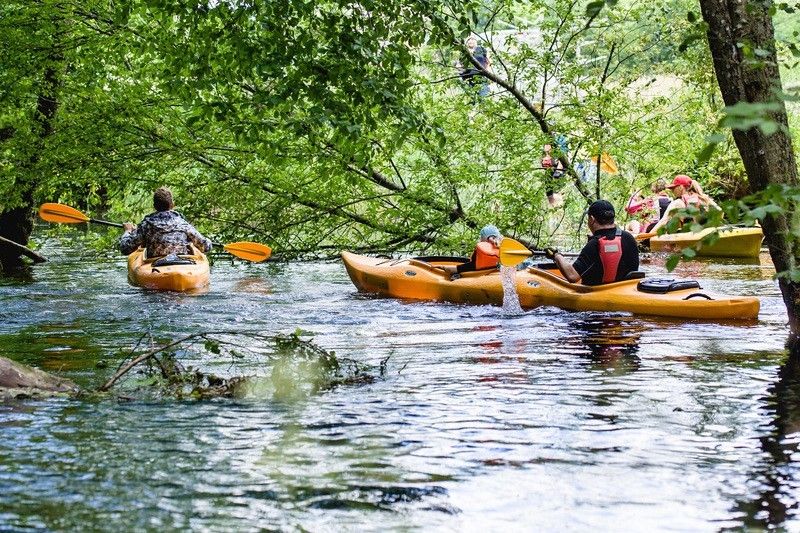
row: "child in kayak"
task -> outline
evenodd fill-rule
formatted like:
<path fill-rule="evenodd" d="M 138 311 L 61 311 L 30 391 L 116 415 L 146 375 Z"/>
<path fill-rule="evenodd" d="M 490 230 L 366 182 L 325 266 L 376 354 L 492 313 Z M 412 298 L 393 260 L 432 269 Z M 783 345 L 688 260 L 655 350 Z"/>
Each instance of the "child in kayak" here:
<path fill-rule="evenodd" d="M 155 191 L 153 199 L 155 212 L 145 216 L 138 227 L 128 221 L 123 225 L 125 232 L 120 239 L 120 249 L 123 254 L 127 255 L 144 246 L 147 250 L 147 257 L 156 257 L 167 256 L 171 254 L 184 254 L 191 253 L 190 243 L 205 253 L 212 249 L 212 243 L 183 218 L 178 212 L 174 211 L 174 203 L 171 191 L 167 188 L 161 187 Z"/>
<path fill-rule="evenodd" d="M 461 273 L 479 270 L 484 270 L 498 268 L 500 251 L 499 248 L 502 236 L 498 228 L 492 225 L 486 225 L 480 232 L 480 239 L 471 257 L 470 261 L 459 265 L 449 265 L 441 267 L 448 273 L 451 274 L 451 279 L 457 279 Z"/>

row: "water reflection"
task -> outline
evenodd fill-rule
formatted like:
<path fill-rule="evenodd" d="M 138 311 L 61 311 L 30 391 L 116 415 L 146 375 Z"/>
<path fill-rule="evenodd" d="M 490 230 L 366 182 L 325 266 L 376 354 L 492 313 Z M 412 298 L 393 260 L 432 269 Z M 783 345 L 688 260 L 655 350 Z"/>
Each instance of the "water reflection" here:
<path fill-rule="evenodd" d="M 274 291 L 270 282 L 262 276 L 248 276 L 237 281 L 233 286 L 233 291 L 240 293 L 249 293 L 267 296 L 272 295 Z"/>
<path fill-rule="evenodd" d="M 588 348 L 588 352 L 580 355 L 588 358 L 593 369 L 600 369 L 617 374 L 625 374 L 638 370 L 642 364 L 639 355 L 639 342 L 645 327 L 642 322 L 626 317 L 614 317 L 590 315 L 570 322 L 570 326 L 575 332 L 577 336 L 570 340 L 574 343 Z"/>
<path fill-rule="evenodd" d="M 742 525 L 748 528 L 772 528 L 784 526 L 786 522 L 800 516 L 800 504 L 797 497 L 800 492 L 800 473 L 797 468 L 800 449 L 800 341 L 795 340 L 789 344 L 789 357 L 778 371 L 778 380 L 769 390 L 769 395 L 764 398 L 765 409 L 774 417 L 771 425 L 759 440 L 765 456 L 762 468 L 752 476 L 758 483 L 755 498 L 739 501 L 736 509 L 743 514 Z"/>

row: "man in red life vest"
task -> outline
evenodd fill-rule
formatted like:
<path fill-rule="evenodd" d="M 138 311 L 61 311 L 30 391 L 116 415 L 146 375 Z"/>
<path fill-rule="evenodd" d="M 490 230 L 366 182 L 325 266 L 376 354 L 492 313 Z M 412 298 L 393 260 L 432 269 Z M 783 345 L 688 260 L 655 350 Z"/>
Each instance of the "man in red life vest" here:
<path fill-rule="evenodd" d="M 639 269 L 639 254 L 636 240 L 631 234 L 618 228 L 615 223 L 615 211 L 612 204 L 604 200 L 598 200 L 591 204 L 588 211 L 588 225 L 593 234 L 572 265 L 554 248 L 545 249 L 547 257 L 554 261 L 565 278 L 572 283 L 576 283 L 580 280 L 583 285 L 597 285 L 625 280 L 629 273 Z"/>
<path fill-rule="evenodd" d="M 454 266 L 447 266 L 441 267 L 447 272 L 454 276 L 453 279 L 457 279 L 456 274 L 460 274 L 464 272 L 497 268 L 500 254 L 499 248 L 502 237 L 498 228 L 492 225 L 487 225 L 480 231 L 480 241 L 478 242 L 469 262 Z"/>

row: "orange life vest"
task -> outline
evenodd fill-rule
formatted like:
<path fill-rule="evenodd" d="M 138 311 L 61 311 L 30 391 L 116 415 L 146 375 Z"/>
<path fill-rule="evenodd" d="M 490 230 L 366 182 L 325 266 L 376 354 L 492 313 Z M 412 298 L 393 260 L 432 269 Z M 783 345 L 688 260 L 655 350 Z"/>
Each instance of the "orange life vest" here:
<path fill-rule="evenodd" d="M 482 241 L 477 244 L 475 251 L 475 266 L 476 270 L 487 269 L 497 267 L 499 260 L 499 248 L 496 247 L 491 243 L 487 241 Z"/>
<path fill-rule="evenodd" d="M 619 264 L 622 257 L 622 231 L 617 227 L 614 238 L 610 239 L 606 237 L 602 237 L 598 239 L 599 252 L 601 263 L 603 267 L 603 283 L 610 283 L 616 280 Z"/>

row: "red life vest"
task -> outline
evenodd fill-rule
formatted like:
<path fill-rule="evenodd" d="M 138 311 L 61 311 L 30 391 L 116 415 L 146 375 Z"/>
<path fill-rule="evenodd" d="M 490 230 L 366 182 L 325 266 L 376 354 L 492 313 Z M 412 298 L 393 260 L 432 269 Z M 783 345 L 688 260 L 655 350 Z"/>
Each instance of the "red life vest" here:
<path fill-rule="evenodd" d="M 475 266 L 476 270 L 487 269 L 497 267 L 499 260 L 499 248 L 495 247 L 491 242 L 483 241 L 477 244 L 475 251 Z"/>
<path fill-rule="evenodd" d="M 603 267 L 603 283 L 610 283 L 616 280 L 619 264 L 622 257 L 622 230 L 617 227 L 614 238 L 610 239 L 606 237 L 602 237 L 598 239 L 599 252 L 601 263 Z"/>

